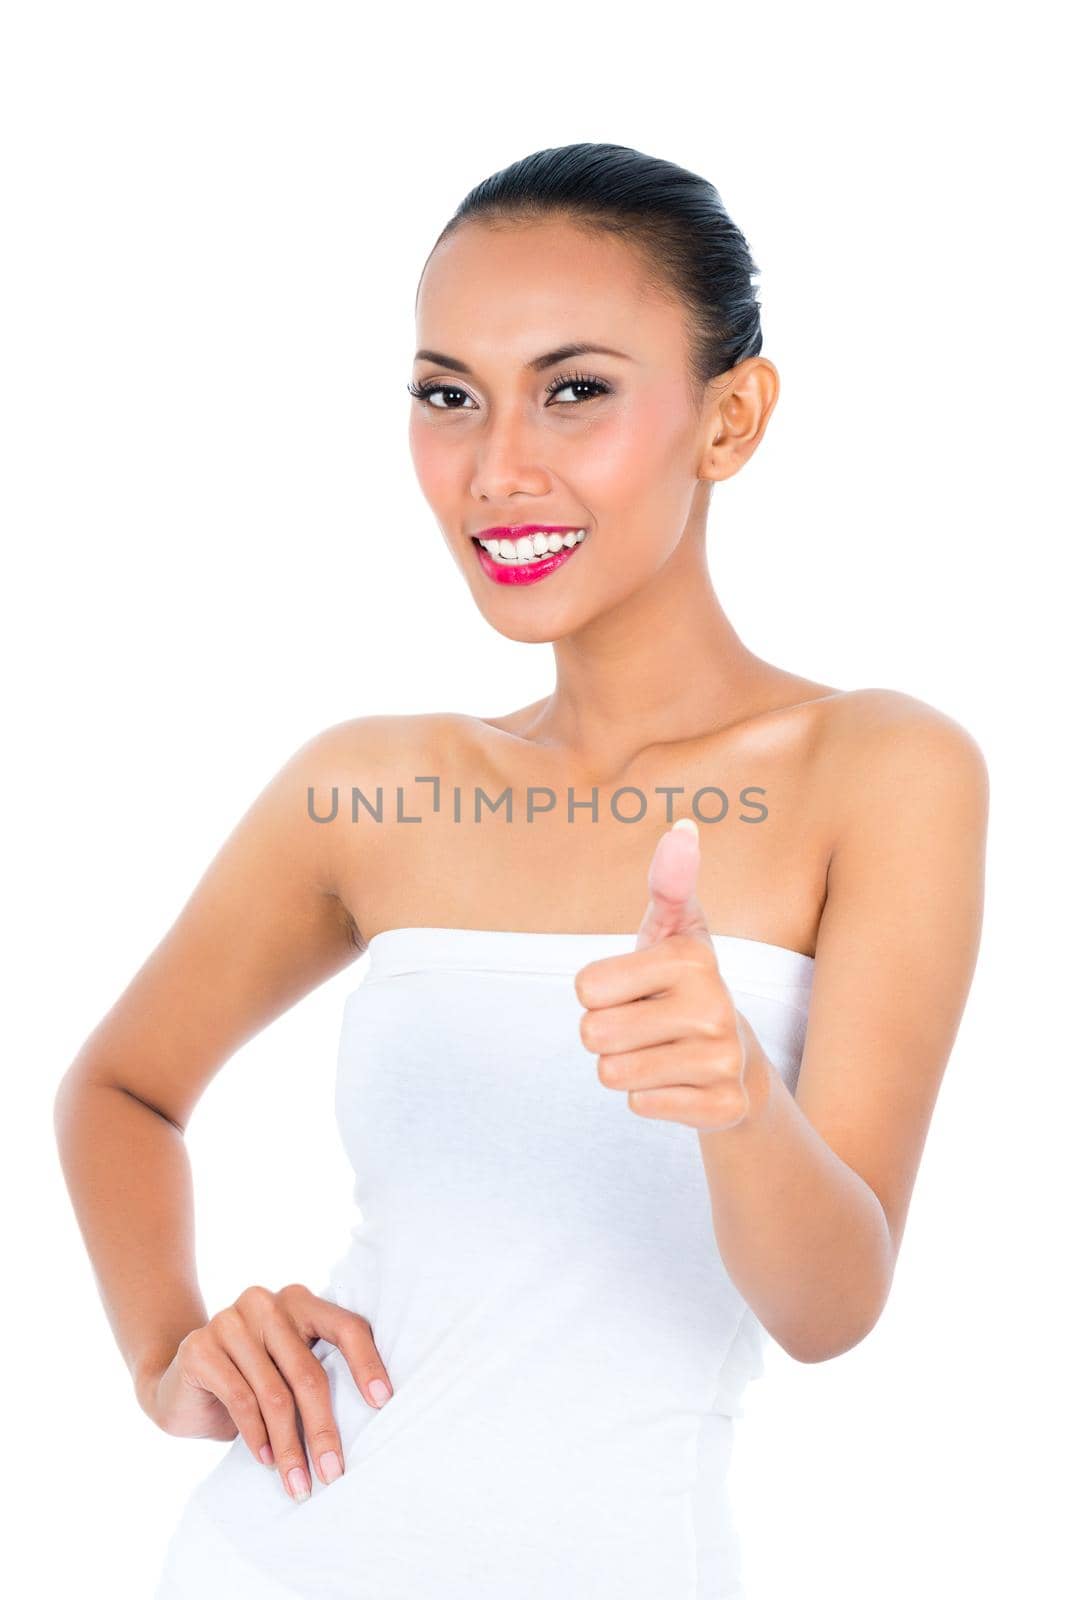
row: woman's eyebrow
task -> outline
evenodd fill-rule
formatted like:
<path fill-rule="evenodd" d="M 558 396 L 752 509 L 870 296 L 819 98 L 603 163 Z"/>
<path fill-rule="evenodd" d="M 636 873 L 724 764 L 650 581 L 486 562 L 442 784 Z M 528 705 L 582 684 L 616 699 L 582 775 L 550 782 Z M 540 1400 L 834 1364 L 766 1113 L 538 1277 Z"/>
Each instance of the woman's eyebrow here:
<path fill-rule="evenodd" d="M 532 359 L 525 364 L 528 370 L 540 371 L 572 357 L 588 354 L 604 354 L 630 360 L 635 359 L 626 353 L 604 346 L 587 342 L 576 342 L 564 345 Z M 472 369 L 460 360 L 429 349 L 419 349 L 415 355 L 415 360 L 427 360 L 435 365 L 472 376 Z"/>

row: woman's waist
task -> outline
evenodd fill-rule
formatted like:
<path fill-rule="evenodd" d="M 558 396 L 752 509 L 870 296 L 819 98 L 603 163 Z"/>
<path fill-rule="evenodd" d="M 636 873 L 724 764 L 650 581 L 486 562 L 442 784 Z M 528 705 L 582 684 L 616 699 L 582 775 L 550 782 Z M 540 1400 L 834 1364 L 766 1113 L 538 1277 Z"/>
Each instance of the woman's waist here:
<path fill-rule="evenodd" d="M 763 1371 L 762 1330 L 728 1277 L 687 1281 L 669 1273 L 652 1283 L 572 1260 L 551 1274 L 535 1270 L 525 1273 L 516 1261 L 479 1273 L 441 1259 L 408 1269 L 387 1257 L 372 1261 L 362 1252 L 357 1260 L 339 1262 L 323 1295 L 366 1318 L 394 1389 L 408 1382 L 431 1394 L 447 1393 L 464 1373 L 477 1372 L 503 1394 L 517 1386 L 568 1394 L 570 1404 L 589 1410 L 593 1420 L 627 1406 L 630 1427 L 665 1413 L 699 1416 L 718 1409 L 732 1411 L 745 1382 Z M 320 1358 L 344 1361 L 324 1340 L 314 1347 Z"/>

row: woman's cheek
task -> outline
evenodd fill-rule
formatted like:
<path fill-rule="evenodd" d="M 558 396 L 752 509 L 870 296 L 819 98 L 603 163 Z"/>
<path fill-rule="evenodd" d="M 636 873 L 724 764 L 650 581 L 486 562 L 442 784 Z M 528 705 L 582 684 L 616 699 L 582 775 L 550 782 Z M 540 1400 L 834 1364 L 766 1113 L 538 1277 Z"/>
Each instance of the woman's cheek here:
<path fill-rule="evenodd" d="M 587 480 L 603 502 L 619 508 L 657 501 L 662 490 L 663 472 L 678 450 L 678 426 L 670 407 L 623 405 L 591 429 L 588 439 Z"/>
<path fill-rule="evenodd" d="M 446 507 L 454 496 L 457 467 L 456 452 L 435 432 L 413 417 L 409 430 L 409 449 L 418 484 L 427 502 L 435 508 Z"/>

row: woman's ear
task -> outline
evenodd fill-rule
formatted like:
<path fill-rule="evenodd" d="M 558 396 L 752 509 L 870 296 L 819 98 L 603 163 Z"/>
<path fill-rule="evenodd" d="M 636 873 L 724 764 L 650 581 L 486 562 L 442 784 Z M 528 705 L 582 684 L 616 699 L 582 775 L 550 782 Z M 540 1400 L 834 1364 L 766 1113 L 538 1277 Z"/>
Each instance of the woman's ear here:
<path fill-rule="evenodd" d="M 731 477 L 742 467 L 758 446 L 777 401 L 780 385 L 777 370 L 772 362 L 762 357 L 748 357 L 729 372 L 714 381 L 707 425 L 707 440 L 702 455 L 698 475 L 717 482 Z"/>

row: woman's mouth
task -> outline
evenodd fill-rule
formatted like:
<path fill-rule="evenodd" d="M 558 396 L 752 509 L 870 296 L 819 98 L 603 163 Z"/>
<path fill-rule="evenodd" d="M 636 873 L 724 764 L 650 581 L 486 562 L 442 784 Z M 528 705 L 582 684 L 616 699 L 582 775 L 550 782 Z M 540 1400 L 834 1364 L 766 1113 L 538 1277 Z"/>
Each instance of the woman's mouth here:
<path fill-rule="evenodd" d="M 527 533 L 513 540 L 505 538 L 473 539 L 482 569 L 497 584 L 524 585 L 536 582 L 560 568 L 584 542 L 587 530 L 580 528 L 571 530 Z"/>

